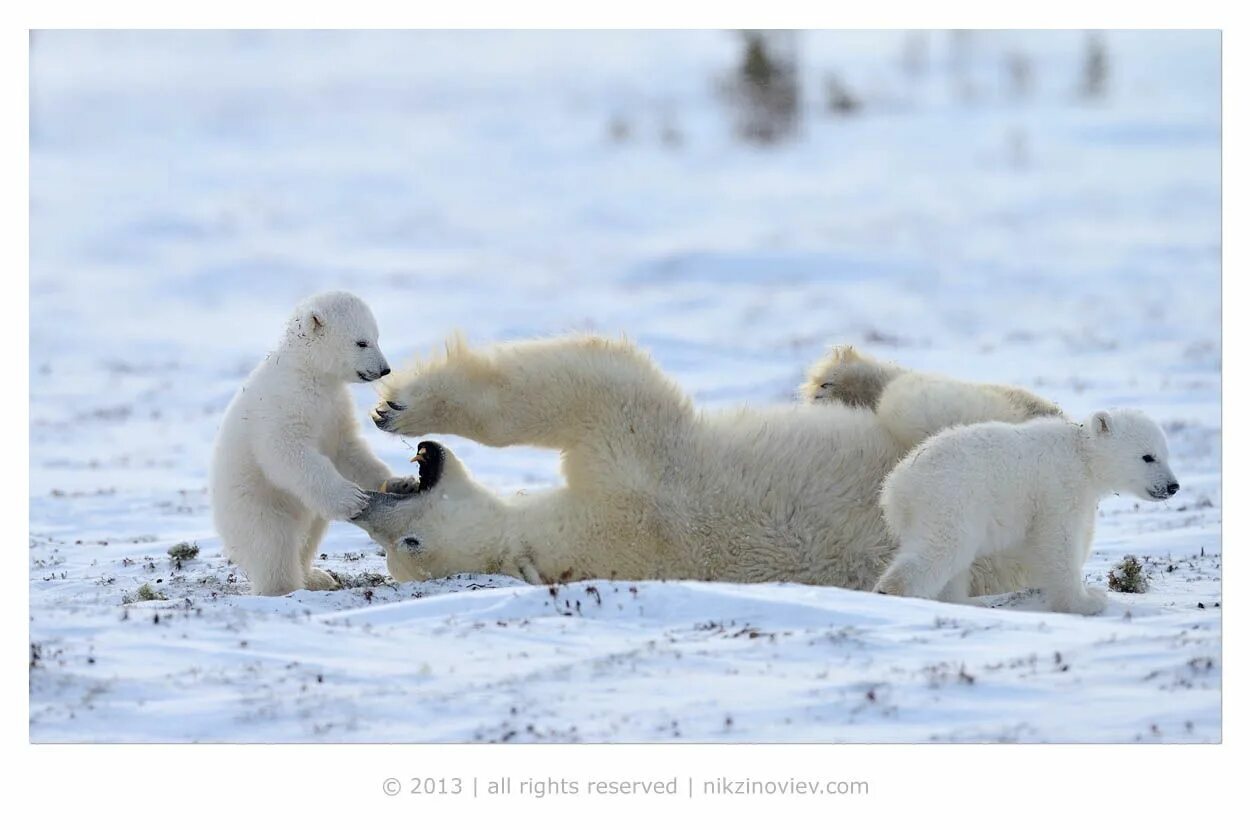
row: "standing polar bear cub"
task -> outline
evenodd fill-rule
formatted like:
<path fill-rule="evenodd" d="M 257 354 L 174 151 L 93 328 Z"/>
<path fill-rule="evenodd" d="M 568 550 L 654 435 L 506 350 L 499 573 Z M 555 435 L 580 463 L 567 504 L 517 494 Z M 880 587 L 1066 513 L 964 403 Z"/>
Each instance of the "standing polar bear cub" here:
<path fill-rule="evenodd" d="M 348 519 L 358 514 L 368 501 L 364 490 L 379 490 L 390 474 L 388 468 L 372 454 L 359 435 L 347 384 L 377 380 L 391 371 L 378 346 L 378 332 L 372 313 L 362 300 L 347 292 L 328 292 L 303 301 L 289 320 L 280 344 L 249 376 L 228 408 L 214 449 L 210 486 L 214 523 L 230 559 L 245 570 L 255 594 L 279 595 L 303 588 L 327 590 L 338 586 L 327 572 L 310 566 L 329 519 Z"/>
<path fill-rule="evenodd" d="M 1161 429 L 1143 413 L 1133 410 L 1096 411 L 1082 426 L 1057 418 L 1045 418 L 1020 424 L 984 423 L 947 430 L 921 443 L 885 478 L 880 499 L 887 527 L 899 543 L 899 551 L 875 588 L 881 593 L 967 601 L 970 568 L 976 558 L 991 556 L 1018 559 L 1032 587 L 1044 588 L 1051 610 L 1095 615 L 1106 607 L 1106 593 L 1082 584 L 1082 569 L 1090 549 L 1098 499 L 1112 492 L 1125 491 L 1149 500 L 1166 500 L 1180 489 L 1169 466 L 1167 442 Z"/>

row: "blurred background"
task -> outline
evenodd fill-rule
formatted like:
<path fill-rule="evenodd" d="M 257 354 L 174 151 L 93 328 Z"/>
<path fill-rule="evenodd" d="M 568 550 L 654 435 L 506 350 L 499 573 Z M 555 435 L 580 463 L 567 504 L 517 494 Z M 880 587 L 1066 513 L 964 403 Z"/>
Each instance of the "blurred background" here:
<path fill-rule="evenodd" d="M 81 520 L 90 498 L 71 509 L 54 494 L 112 492 L 134 506 L 154 504 L 199 536 L 210 532 L 203 491 L 209 451 L 220 414 L 245 375 L 274 343 L 299 298 L 332 286 L 357 292 L 375 307 L 385 351 L 396 365 L 460 328 L 475 342 L 586 330 L 633 336 L 704 405 L 789 401 L 804 369 L 831 344 L 846 342 L 916 367 L 1029 386 L 1077 414 L 1096 406 L 1136 404 L 1168 423 L 1180 474 L 1218 488 L 1220 332 L 1220 42 L 1218 32 L 148 32 L 35 32 L 31 42 L 31 275 L 32 517 L 52 526 Z M 556 458 L 533 450 L 488 450 L 456 443 L 477 475 L 500 488 L 555 481 Z M 393 467 L 404 467 L 408 448 L 369 429 L 370 441 Z M 93 521 L 109 521 L 117 500 L 105 500 Z M 362 425 L 373 391 L 358 388 Z"/>

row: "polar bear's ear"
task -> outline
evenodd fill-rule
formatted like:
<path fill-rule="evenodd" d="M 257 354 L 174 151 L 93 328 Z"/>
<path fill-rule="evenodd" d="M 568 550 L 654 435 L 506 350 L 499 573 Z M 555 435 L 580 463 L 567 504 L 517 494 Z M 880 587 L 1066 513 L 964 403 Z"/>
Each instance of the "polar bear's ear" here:
<path fill-rule="evenodd" d="M 313 335 L 320 335 L 324 331 L 326 318 L 325 314 L 319 309 L 314 307 L 306 310 L 304 314 L 303 325 L 304 330 Z"/>
<path fill-rule="evenodd" d="M 1090 415 L 1089 426 L 1090 431 L 1096 435 L 1101 436 L 1105 436 L 1111 434 L 1112 430 L 1112 417 L 1110 413 L 1104 410 L 1100 410 Z"/>

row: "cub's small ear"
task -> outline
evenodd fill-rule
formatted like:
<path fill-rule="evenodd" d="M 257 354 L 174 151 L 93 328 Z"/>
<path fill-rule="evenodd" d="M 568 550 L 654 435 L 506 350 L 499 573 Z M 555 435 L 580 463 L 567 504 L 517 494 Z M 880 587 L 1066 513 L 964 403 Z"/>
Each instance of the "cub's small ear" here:
<path fill-rule="evenodd" d="M 305 312 L 303 323 L 305 332 L 314 335 L 319 335 L 323 333 L 326 323 L 326 318 L 323 312 L 315 308 L 311 308 Z"/>
<path fill-rule="evenodd" d="M 1096 435 L 1104 436 L 1112 433 L 1112 417 L 1110 413 L 1104 410 L 1100 410 L 1093 413 L 1090 417 L 1088 424 L 1090 431 Z"/>

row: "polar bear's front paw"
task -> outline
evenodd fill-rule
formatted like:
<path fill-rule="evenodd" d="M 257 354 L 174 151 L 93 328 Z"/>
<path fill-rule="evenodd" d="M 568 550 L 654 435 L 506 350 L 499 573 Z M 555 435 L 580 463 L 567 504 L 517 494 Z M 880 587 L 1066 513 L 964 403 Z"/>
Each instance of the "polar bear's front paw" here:
<path fill-rule="evenodd" d="M 1053 611 L 1086 615 L 1097 615 L 1106 609 L 1108 602 L 1107 594 L 1099 588 L 1084 586 L 1071 596 L 1052 599 L 1050 606 Z"/>
<path fill-rule="evenodd" d="M 305 581 L 305 585 L 308 590 L 321 591 L 337 590 L 341 587 L 335 578 L 328 572 L 319 568 L 312 567 Z"/>
<path fill-rule="evenodd" d="M 385 480 L 381 486 L 380 491 L 384 493 L 400 495 L 408 495 L 418 492 L 420 488 L 419 480 L 413 476 L 390 478 Z"/>
<path fill-rule="evenodd" d="M 371 417 L 376 427 L 384 431 L 392 431 L 396 429 L 397 414 L 408 407 L 396 401 L 390 400 L 380 401 L 371 413 Z"/>
<path fill-rule="evenodd" d="M 327 511 L 326 518 L 337 520 L 349 520 L 359 515 L 369 503 L 369 497 L 366 491 L 353 485 L 331 502 Z"/>
<path fill-rule="evenodd" d="M 905 576 L 898 569 L 891 569 L 884 574 L 875 585 L 873 589 L 875 593 L 897 596 L 906 596 L 910 595 L 909 585 Z"/>
<path fill-rule="evenodd" d="M 1105 610 L 1108 604 L 1108 597 L 1106 592 L 1101 589 L 1087 586 L 1085 589 L 1085 603 L 1084 610 L 1080 613 L 1093 614 L 1098 614 Z"/>

